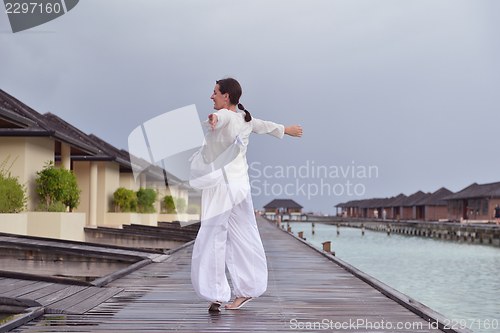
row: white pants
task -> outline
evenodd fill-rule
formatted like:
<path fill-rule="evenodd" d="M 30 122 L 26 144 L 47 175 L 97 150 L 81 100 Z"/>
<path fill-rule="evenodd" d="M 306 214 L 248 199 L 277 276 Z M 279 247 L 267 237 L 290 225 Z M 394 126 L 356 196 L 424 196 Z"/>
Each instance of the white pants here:
<path fill-rule="evenodd" d="M 267 266 L 265 254 L 256 223 L 250 191 L 250 186 L 248 182 L 230 182 L 230 194 L 225 183 L 202 192 L 202 214 L 201 225 L 195 243 L 192 256 L 191 279 L 194 288 L 199 296 L 210 301 L 217 301 L 226 302 L 230 300 L 231 292 L 225 273 L 226 264 L 230 274 L 236 297 L 257 297 L 263 294 L 267 287 Z"/>

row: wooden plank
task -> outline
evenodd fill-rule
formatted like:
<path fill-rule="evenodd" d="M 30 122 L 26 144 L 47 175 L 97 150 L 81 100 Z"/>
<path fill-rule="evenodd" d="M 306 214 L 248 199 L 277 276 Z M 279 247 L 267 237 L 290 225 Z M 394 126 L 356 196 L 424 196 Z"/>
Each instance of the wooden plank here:
<path fill-rule="evenodd" d="M 67 308 L 64 313 L 82 314 L 88 311 L 110 298 L 123 291 L 123 289 L 119 288 L 101 288 L 98 293 L 89 298 L 78 303 L 77 304 Z"/>
<path fill-rule="evenodd" d="M 88 287 L 84 289 L 74 293 L 62 299 L 50 304 L 46 306 L 46 313 L 72 313 L 67 311 L 67 309 L 90 298 L 99 293 L 102 289 L 95 287 Z"/>
<path fill-rule="evenodd" d="M 105 285 L 121 277 L 125 276 L 130 273 L 145 266 L 150 264 L 152 261 L 148 258 L 133 264 L 129 266 L 100 278 L 95 280 L 91 284 L 97 287 L 100 287 Z"/>
<path fill-rule="evenodd" d="M 53 276 L 48 276 L 31 274 L 18 272 L 6 271 L 0 271 L 0 276 L 8 277 L 9 278 L 19 280 L 31 280 L 35 282 L 42 281 L 53 283 L 58 283 L 74 285 L 90 286 L 90 283 L 80 280 L 69 278 Z"/>
<path fill-rule="evenodd" d="M 12 291 L 13 290 L 17 289 L 37 283 L 35 282 L 37 281 L 22 280 L 18 280 L 14 279 L 11 283 L 0 286 L 0 296 L 3 296 L 4 293 L 8 293 Z"/>
<path fill-rule="evenodd" d="M 92 287 L 76 286 L 66 286 L 65 288 L 37 299 L 35 300 L 38 302 L 43 306 L 47 306 L 55 302 L 59 301 L 72 295 L 83 290 Z"/>
<path fill-rule="evenodd" d="M 9 278 L 5 278 L 3 277 L 1 281 L 0 279 L 0 287 L 4 285 L 10 284 L 11 283 L 15 281 L 15 279 Z"/>
<path fill-rule="evenodd" d="M 23 294 L 24 298 L 36 300 L 40 298 L 44 297 L 68 287 L 67 285 L 50 283 L 49 285 L 40 289 L 24 295 Z"/>
<path fill-rule="evenodd" d="M 37 290 L 41 289 L 50 285 L 52 285 L 51 283 L 43 282 L 33 282 L 35 283 L 28 284 L 23 287 L 13 289 L 13 290 L 7 292 L 1 293 L 1 296 L 18 298 L 20 297 L 24 298 L 23 295 L 30 293 Z"/>
<path fill-rule="evenodd" d="M 132 249 L 127 247 L 112 245 L 106 245 L 93 243 L 62 240 L 53 240 L 44 238 L 29 236 L 14 235 L 4 236 L 0 236 L 0 243 L 10 244 L 8 243 L 23 244 L 31 244 L 41 246 L 51 246 L 57 248 L 61 248 L 76 249 L 84 251 L 87 250 L 96 250 L 100 252 L 113 253 L 124 253 L 144 256 L 146 254 L 157 254 L 161 252 L 157 250 L 139 249 Z M 86 227 L 86 229 L 94 229 Z"/>

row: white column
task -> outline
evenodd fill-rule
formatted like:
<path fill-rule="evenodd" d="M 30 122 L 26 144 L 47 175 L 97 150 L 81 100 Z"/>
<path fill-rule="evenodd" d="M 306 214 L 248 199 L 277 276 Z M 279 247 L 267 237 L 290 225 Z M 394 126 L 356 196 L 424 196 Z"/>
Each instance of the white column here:
<path fill-rule="evenodd" d="M 156 213 L 161 213 L 161 199 L 163 198 L 161 194 L 161 192 L 157 187 L 156 191 L 157 197 L 156 195 L 155 207 Z"/>
<path fill-rule="evenodd" d="M 64 143 L 61 143 L 61 162 L 65 167 L 68 170 L 72 169 L 71 168 L 70 150 L 71 148 L 68 144 Z"/>
<path fill-rule="evenodd" d="M 145 173 L 141 173 L 140 176 L 140 188 L 145 189 L 146 189 L 146 175 Z"/>
<path fill-rule="evenodd" d="M 89 225 L 93 226 L 97 225 L 97 192 L 98 181 L 97 183 L 98 175 L 98 166 L 97 162 L 93 161 L 94 162 L 90 162 L 90 198 L 89 221 Z"/>

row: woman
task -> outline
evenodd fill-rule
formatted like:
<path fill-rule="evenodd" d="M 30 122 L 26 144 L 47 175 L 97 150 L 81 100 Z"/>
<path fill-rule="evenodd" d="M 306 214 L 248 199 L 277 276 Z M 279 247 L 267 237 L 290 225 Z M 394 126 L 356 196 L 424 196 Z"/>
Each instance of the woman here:
<path fill-rule="evenodd" d="M 225 273 L 226 264 L 230 273 L 235 295 L 234 301 L 230 304 L 226 305 L 226 309 L 238 309 L 250 300 L 263 294 L 267 287 L 267 265 L 264 251 L 256 223 L 251 195 L 246 158 L 246 152 L 250 133 L 267 134 L 280 138 L 285 134 L 301 138 L 303 131 L 298 124 L 287 127 L 267 121 L 252 118 L 249 112 L 238 102 L 242 93 L 240 84 L 231 77 L 217 81 L 211 98 L 214 102 L 214 109 L 219 111 L 209 115 L 208 120 L 202 123 L 209 128 L 205 138 L 208 147 L 213 143 L 239 143 L 239 153 L 227 167 L 224 182 L 213 187 L 202 191 L 201 225 L 193 249 L 191 275 L 193 287 L 199 296 L 210 301 L 209 311 L 220 312 L 222 303 L 230 300 L 231 292 Z M 237 107 L 245 112 L 238 113 Z M 221 145 L 214 144 L 215 150 Z"/>

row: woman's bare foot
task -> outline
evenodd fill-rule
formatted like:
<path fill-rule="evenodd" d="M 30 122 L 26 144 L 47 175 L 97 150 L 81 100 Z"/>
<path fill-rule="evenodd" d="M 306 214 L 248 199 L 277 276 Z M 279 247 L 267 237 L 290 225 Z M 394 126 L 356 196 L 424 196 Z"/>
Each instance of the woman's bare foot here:
<path fill-rule="evenodd" d="M 236 308 L 240 307 L 241 304 L 246 302 L 251 299 L 253 298 L 249 297 L 246 297 L 248 298 L 242 297 L 238 297 L 234 299 L 233 303 L 225 305 L 226 310 L 227 309 Z"/>

